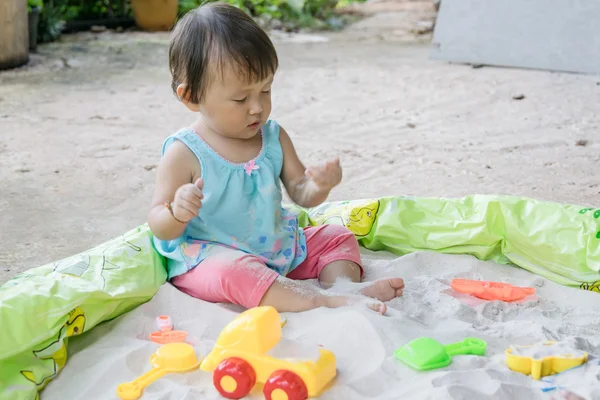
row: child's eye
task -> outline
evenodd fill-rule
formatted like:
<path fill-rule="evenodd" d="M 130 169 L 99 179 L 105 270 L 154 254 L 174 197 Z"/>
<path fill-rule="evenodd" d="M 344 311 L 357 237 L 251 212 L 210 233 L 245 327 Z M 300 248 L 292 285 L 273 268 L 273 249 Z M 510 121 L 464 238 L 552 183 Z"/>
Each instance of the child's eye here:
<path fill-rule="evenodd" d="M 269 89 L 261 92 L 264 94 L 270 94 L 271 90 L 272 89 Z"/>
<path fill-rule="evenodd" d="M 236 99 L 232 100 L 238 103 L 244 103 L 246 101 L 247 97 L 248 96 L 244 97 L 243 99 Z"/>

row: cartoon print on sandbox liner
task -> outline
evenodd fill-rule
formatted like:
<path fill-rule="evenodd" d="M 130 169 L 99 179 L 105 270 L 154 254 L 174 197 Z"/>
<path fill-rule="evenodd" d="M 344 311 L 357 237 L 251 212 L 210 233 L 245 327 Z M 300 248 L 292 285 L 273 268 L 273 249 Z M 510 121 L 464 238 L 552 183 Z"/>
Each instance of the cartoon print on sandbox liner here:
<path fill-rule="evenodd" d="M 358 237 L 366 236 L 371 232 L 379 210 L 380 204 L 379 200 L 366 200 L 362 202 L 344 202 L 339 205 L 327 209 L 321 214 L 317 214 L 311 217 L 317 225 L 332 224 L 343 225 Z"/>
<path fill-rule="evenodd" d="M 100 268 L 90 268 L 92 261 L 89 254 L 83 254 L 68 258 L 55 263 L 53 272 L 82 278 L 85 273 L 89 272 L 94 273 L 98 273 L 99 277 L 102 281 L 102 289 L 106 288 L 106 279 L 103 273 L 106 271 L 116 270 L 121 268 L 120 266 L 110 261 L 108 254 L 112 253 L 116 250 L 123 249 L 123 245 L 137 253 L 142 251 L 141 247 L 135 245 L 128 241 L 122 241 L 110 246 L 103 250 Z"/>
<path fill-rule="evenodd" d="M 67 346 L 66 344 L 67 338 L 83 333 L 85 326 L 85 315 L 80 307 L 77 307 L 69 313 L 68 319 L 59 332 L 57 338 L 50 339 L 50 343 L 43 347 L 37 350 L 33 350 L 33 355 L 44 363 L 40 366 L 36 366 L 37 371 L 27 370 L 20 370 L 21 374 L 28 380 L 35 384 L 38 392 L 35 399 L 39 400 L 39 393 L 60 371 L 65 366 L 67 359 Z"/>
<path fill-rule="evenodd" d="M 600 293 L 600 281 L 596 281 L 594 282 L 585 282 L 580 285 L 580 288 L 584 290 Z M 583 215 L 587 213 L 588 211 L 592 211 L 595 209 L 593 208 L 584 208 L 579 211 L 579 214 Z M 593 214 L 594 219 L 599 219 L 600 217 L 600 209 L 597 209 Z M 600 229 L 596 234 L 596 238 L 600 240 Z"/>
<path fill-rule="evenodd" d="M 591 283 L 585 282 L 580 285 L 580 288 L 584 290 L 591 291 L 598 293 L 600 293 L 600 281 L 596 281 Z"/>

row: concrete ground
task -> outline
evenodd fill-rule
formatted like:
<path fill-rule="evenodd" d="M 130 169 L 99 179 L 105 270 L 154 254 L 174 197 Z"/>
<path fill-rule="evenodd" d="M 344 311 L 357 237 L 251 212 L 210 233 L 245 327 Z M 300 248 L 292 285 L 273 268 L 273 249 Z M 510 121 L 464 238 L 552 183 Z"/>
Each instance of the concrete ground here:
<path fill-rule="evenodd" d="M 345 178 L 330 200 L 392 195 L 437 196 L 461 196 L 474 193 L 507 194 L 591 206 L 600 205 L 600 140 L 599 129 L 600 77 L 498 68 L 474 68 L 428 60 L 429 35 L 414 34 L 431 20 L 431 10 L 401 10 L 379 12 L 339 33 L 303 35 L 273 35 L 282 61 L 274 89 L 274 117 L 289 131 L 303 160 L 308 164 L 336 155 L 341 155 Z M 146 221 L 162 141 L 168 134 L 192 121 L 192 115 L 172 96 L 166 56 L 168 34 L 108 33 L 67 36 L 60 42 L 43 46 L 27 68 L 0 72 L 0 284 L 21 271 L 88 249 Z"/>

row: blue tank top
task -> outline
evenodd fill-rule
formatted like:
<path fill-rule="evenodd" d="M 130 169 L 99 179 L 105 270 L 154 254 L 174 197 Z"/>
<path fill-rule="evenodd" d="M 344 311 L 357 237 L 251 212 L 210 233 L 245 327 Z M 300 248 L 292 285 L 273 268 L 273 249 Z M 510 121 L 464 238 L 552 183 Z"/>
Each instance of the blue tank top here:
<path fill-rule="evenodd" d="M 209 256 L 228 249 L 234 249 L 258 257 L 270 268 L 282 275 L 286 275 L 306 259 L 306 240 L 303 230 L 298 225 L 297 215 L 282 207 L 282 196 L 280 178 L 283 160 L 283 154 L 279 139 L 279 124 L 269 119 L 262 129 L 262 147 L 258 157 L 246 163 L 232 163 L 221 156 L 205 142 L 192 129 L 182 129 L 165 140 L 162 151 L 163 155 L 170 144 L 177 140 L 185 144 L 199 160 L 202 170 L 204 200 L 198 216 L 189 222 L 183 234 L 175 240 L 166 241 L 153 238 L 154 245 L 158 252 L 167 258 L 168 274 L 169 279 L 189 271 Z"/>

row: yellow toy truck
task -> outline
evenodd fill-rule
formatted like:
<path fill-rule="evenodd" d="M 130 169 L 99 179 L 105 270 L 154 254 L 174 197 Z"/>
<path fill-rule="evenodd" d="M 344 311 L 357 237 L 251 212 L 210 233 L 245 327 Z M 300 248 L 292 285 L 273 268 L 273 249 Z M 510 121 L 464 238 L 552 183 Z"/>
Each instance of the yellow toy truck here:
<path fill-rule="evenodd" d="M 239 399 L 250 393 L 256 383 L 263 384 L 263 393 L 266 400 L 302 400 L 319 395 L 336 376 L 336 359 L 332 352 L 320 347 L 318 360 L 280 359 L 268 354 L 280 341 L 282 332 L 280 316 L 273 307 L 265 306 L 250 309 L 241 314 L 225 327 L 219 336 L 213 349 L 202 362 L 200 368 L 207 372 L 213 372 L 213 384 L 222 396 L 228 399 Z"/>

